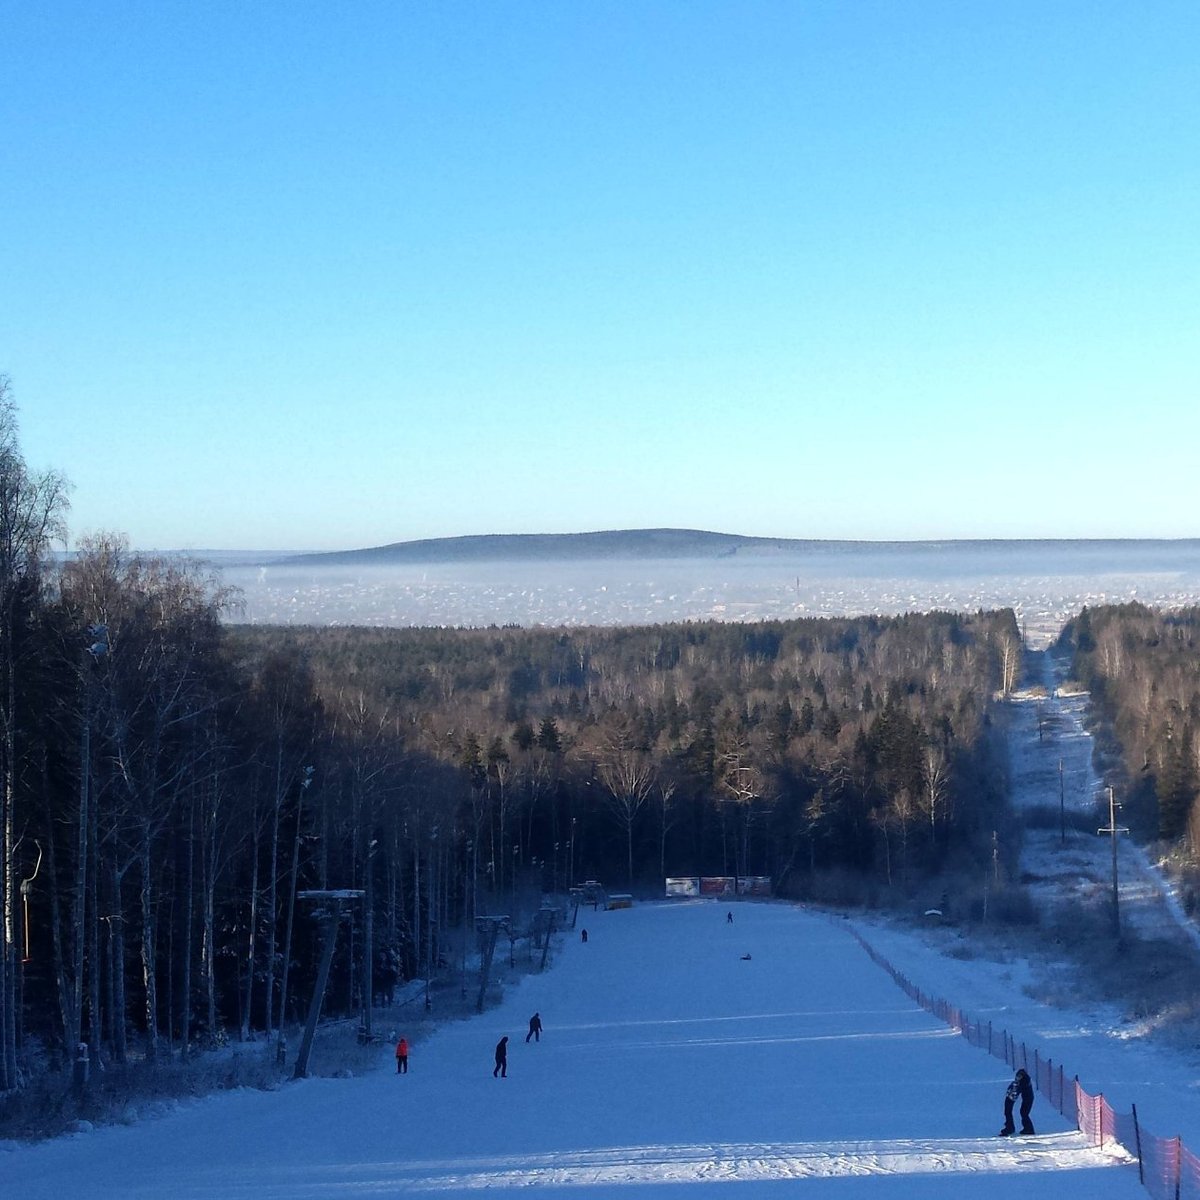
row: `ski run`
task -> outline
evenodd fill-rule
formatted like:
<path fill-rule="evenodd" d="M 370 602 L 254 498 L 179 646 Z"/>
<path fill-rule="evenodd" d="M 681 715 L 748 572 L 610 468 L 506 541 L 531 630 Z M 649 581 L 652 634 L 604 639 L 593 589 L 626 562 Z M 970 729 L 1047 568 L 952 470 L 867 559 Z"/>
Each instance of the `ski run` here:
<path fill-rule="evenodd" d="M 0 1155 L 4 1193 L 27 1200 L 49 1197 L 294 1200 L 411 1195 L 466 1195 L 485 1188 L 533 1187 L 546 1196 L 628 1197 L 642 1190 L 659 1200 L 714 1182 L 725 1197 L 770 1195 L 787 1181 L 804 1181 L 805 1195 L 950 1198 L 1087 1196 L 1097 1200 L 1145 1196 L 1124 1153 L 1093 1148 L 1044 1102 L 1034 1104 L 1036 1139 L 999 1139 L 1005 1087 L 1012 1073 L 910 1002 L 852 938 L 846 921 L 782 903 L 738 903 L 728 924 L 725 905 L 696 901 L 580 914 L 590 940 L 567 937 L 554 967 L 511 988 L 501 1006 L 471 1020 L 449 1023 L 411 1046 L 409 1074 L 398 1076 L 384 1046 L 379 1070 L 355 1079 L 312 1079 L 266 1093 L 249 1091 L 213 1096 L 134 1127 L 104 1128 Z M 508 1034 L 508 1078 L 493 1078 L 493 1047 Z M 535 1010 L 545 1026 L 540 1043 L 523 1041 Z"/>
<path fill-rule="evenodd" d="M 1098 1149 L 1039 1097 L 1033 1108 L 1036 1137 L 998 1138 L 1010 1070 L 912 1003 L 851 935 L 856 930 L 922 989 L 1018 1036 L 1123 1110 L 1136 1103 L 1144 1127 L 1200 1148 L 1198 1065 L 1080 994 L 1070 1008 L 1042 1006 L 1029 997 L 1035 968 L 1025 960 L 987 961 L 952 927 L 913 931 L 883 921 L 824 913 L 781 902 L 676 901 L 579 914 L 579 927 L 563 935 L 548 969 L 508 988 L 502 1005 L 470 1020 L 396 1029 L 410 1040 L 409 1074 L 396 1075 L 392 1045 L 381 1046 L 379 1069 L 357 1078 L 308 1080 L 268 1092 L 245 1090 L 206 1097 L 135 1125 L 100 1128 L 32 1146 L 0 1144 L 3 1196 L 103 1200 L 344 1200 L 398 1196 L 466 1196 L 482 1189 L 533 1188 L 538 1195 L 582 1198 L 691 1196 L 704 1183 L 729 1198 L 792 1194 L 785 1184 L 799 1180 L 805 1196 L 979 1200 L 1145 1198 L 1134 1161 L 1116 1145 Z M 1098 787 L 1082 722 L 1083 698 L 1059 696 L 1047 661 L 1048 698 L 1014 700 L 1012 728 L 1014 804 L 1056 801 L 1062 775 L 1069 805 L 1084 806 Z M 1148 866 L 1129 884 L 1150 896 L 1137 920 L 1183 925 Z M 1053 888 L 1055 848 L 1030 841 L 1041 889 Z M 508 1035 L 508 1077 L 493 1078 L 493 1048 Z M 534 1012 L 545 1025 L 540 1042 L 524 1041 Z M 1076 866 L 1069 867 L 1061 886 L 1079 886 Z M 1103 861 L 1104 846 L 1074 848 Z"/>

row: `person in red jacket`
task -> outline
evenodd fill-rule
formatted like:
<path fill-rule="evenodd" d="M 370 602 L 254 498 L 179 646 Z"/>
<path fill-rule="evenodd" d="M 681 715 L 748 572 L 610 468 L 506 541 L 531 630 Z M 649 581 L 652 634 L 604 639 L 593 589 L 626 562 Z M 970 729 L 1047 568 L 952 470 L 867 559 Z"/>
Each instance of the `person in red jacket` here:
<path fill-rule="evenodd" d="M 395 1054 L 397 1063 L 397 1074 L 406 1074 L 408 1071 L 408 1044 L 405 1038 L 401 1037 L 396 1046 Z"/>

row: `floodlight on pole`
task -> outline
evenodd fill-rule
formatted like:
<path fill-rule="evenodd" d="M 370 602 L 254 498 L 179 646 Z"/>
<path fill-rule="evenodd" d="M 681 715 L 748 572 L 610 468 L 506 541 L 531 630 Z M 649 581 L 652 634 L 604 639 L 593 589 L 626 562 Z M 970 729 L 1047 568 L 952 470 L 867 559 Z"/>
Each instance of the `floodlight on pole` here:
<path fill-rule="evenodd" d="M 31 936 L 30 899 L 33 889 L 33 884 L 39 874 L 43 856 L 40 841 L 35 841 L 37 852 L 37 859 L 33 874 L 20 881 L 20 892 L 23 904 L 24 920 L 24 954 L 21 965 L 32 963 Z"/>

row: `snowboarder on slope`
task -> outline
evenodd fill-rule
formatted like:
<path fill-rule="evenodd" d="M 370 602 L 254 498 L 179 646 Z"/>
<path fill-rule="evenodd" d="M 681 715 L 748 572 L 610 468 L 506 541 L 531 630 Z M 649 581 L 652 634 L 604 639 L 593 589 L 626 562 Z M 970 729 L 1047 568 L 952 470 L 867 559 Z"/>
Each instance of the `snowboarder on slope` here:
<path fill-rule="evenodd" d="M 408 1074 L 408 1044 L 405 1038 L 401 1037 L 397 1043 L 395 1053 L 397 1065 L 397 1074 Z"/>
<path fill-rule="evenodd" d="M 493 1073 L 493 1077 L 501 1077 L 506 1078 L 507 1070 L 507 1048 L 508 1036 L 503 1036 L 497 1044 L 495 1050 L 495 1067 Z"/>
<path fill-rule="evenodd" d="M 1019 1068 L 1006 1091 L 1004 1106 L 1005 1124 L 999 1135 L 1005 1137 L 1013 1135 L 1016 1131 L 1013 1116 L 1014 1104 L 1020 1099 L 1019 1111 L 1022 1124 L 1020 1133 L 1024 1135 L 1034 1135 L 1035 1130 L 1029 1116 L 1034 1099 L 1033 1084 L 1025 1068 Z"/>
<path fill-rule="evenodd" d="M 525 1040 L 527 1044 L 531 1038 L 540 1043 L 540 1033 L 542 1029 L 542 1025 L 539 1013 L 535 1012 L 529 1022 L 529 1031 Z"/>

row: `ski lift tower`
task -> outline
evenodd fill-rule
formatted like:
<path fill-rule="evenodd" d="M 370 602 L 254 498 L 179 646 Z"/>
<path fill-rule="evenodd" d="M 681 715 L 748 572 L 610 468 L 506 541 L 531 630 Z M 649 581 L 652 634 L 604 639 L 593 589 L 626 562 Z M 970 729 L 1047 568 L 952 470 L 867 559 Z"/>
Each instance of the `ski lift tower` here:
<path fill-rule="evenodd" d="M 354 904 L 363 900 L 365 893 L 362 889 L 341 889 L 337 890 L 305 890 L 297 893 L 298 899 L 316 903 L 312 915 L 321 923 L 323 939 L 322 956 L 294 1074 L 294 1080 L 308 1077 L 308 1065 L 335 949 L 339 926 L 342 918 L 352 914 Z"/>
<path fill-rule="evenodd" d="M 512 925 L 510 916 L 481 916 L 476 917 L 475 923 L 480 942 L 480 985 L 476 1008 L 479 1013 L 484 1012 L 484 1002 L 497 939 L 501 931 L 511 933 Z"/>

